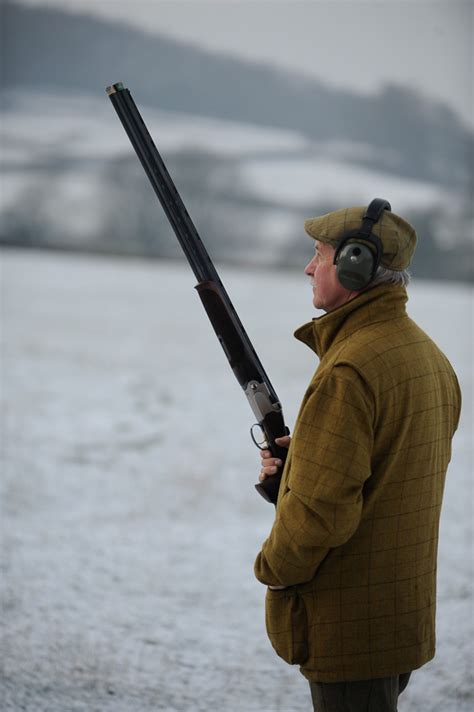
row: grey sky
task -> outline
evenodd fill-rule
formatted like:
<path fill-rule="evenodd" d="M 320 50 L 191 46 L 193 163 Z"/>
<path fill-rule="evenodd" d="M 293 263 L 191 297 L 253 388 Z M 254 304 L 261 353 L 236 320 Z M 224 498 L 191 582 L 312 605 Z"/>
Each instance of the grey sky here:
<path fill-rule="evenodd" d="M 86 10 L 91 13 L 127 21 L 151 32 L 161 32 L 214 50 L 225 51 L 244 58 L 261 60 L 287 68 L 305 72 L 334 85 L 370 92 L 388 81 L 406 84 L 435 98 L 443 99 L 456 108 L 467 123 L 473 124 L 472 59 L 474 4 L 470 0 L 154 0 L 20 0 L 25 3 L 37 5 L 48 4 L 71 10 Z"/>

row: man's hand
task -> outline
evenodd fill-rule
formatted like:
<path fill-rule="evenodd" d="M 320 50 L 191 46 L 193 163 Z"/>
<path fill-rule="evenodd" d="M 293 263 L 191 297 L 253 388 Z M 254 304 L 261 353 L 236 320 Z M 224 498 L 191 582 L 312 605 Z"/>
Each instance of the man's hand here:
<path fill-rule="evenodd" d="M 278 467 L 282 465 L 282 461 L 278 458 L 274 458 L 269 450 L 262 450 L 260 454 L 262 463 L 261 471 L 258 479 L 262 482 L 268 477 L 276 474 Z M 280 447 L 289 448 L 291 440 L 291 436 L 283 436 L 274 440 Z"/>

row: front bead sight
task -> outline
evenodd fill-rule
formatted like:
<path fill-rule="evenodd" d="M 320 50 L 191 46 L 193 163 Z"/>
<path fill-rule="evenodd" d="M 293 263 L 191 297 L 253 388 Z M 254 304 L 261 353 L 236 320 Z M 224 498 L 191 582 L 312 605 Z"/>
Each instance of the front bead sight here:
<path fill-rule="evenodd" d="M 106 90 L 108 96 L 112 96 L 114 94 L 119 91 L 123 91 L 124 90 L 124 86 L 122 82 L 119 82 L 114 84 L 107 87 Z"/>

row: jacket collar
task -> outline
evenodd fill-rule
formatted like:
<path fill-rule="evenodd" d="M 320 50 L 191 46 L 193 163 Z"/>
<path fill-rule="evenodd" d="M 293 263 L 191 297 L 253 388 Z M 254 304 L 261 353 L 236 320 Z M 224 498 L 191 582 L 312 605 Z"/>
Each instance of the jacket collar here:
<path fill-rule="evenodd" d="M 295 337 L 310 347 L 321 359 L 331 346 L 340 342 L 361 328 L 369 325 L 403 316 L 406 314 L 405 305 L 408 299 L 407 293 L 404 287 L 387 284 L 381 284 L 366 291 L 332 311 L 303 325 L 294 332 Z"/>

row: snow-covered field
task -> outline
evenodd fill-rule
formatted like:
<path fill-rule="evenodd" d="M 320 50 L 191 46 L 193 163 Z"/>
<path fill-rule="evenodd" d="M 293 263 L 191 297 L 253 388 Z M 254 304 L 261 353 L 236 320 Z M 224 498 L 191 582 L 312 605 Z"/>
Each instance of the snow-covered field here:
<path fill-rule="evenodd" d="M 189 268 L 184 264 L 133 261 L 33 252 L 4 251 L 2 255 L 2 536 L 0 709 L 34 712 L 210 712 L 297 712 L 312 708 L 306 683 L 297 670 L 278 660 L 265 636 L 263 614 L 264 588 L 253 577 L 252 562 L 272 522 L 272 508 L 254 492 L 259 459 L 247 433 L 253 417 L 202 310 Z M 469 712 L 472 708 L 472 464 L 472 287 L 414 282 L 408 311 L 438 342 L 456 367 L 464 393 L 464 412 L 447 481 L 440 542 L 437 658 L 414 676 L 400 703 L 400 712 Z M 311 352 L 291 337 L 293 329 L 313 316 L 309 286 L 302 275 L 253 271 L 247 274 L 227 268 L 220 273 L 285 407 L 288 424 L 292 427 L 302 393 L 316 364 Z"/>

